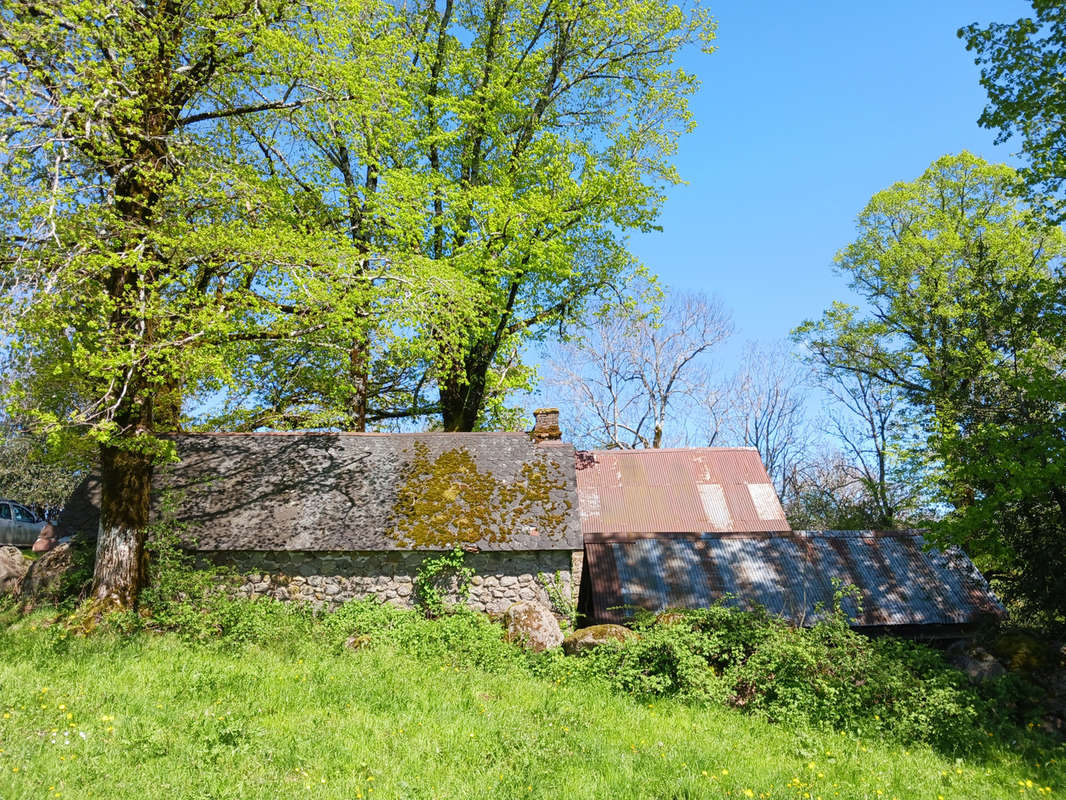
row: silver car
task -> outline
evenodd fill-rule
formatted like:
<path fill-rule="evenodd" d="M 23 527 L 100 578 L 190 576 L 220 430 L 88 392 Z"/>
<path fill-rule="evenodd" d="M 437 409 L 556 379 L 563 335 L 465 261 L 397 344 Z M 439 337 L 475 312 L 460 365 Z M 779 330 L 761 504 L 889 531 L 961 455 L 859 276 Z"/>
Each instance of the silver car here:
<path fill-rule="evenodd" d="M 49 523 L 25 507 L 12 501 L 0 499 L 0 545 L 9 544 L 21 547 L 28 547 L 33 545 L 42 530 Z"/>

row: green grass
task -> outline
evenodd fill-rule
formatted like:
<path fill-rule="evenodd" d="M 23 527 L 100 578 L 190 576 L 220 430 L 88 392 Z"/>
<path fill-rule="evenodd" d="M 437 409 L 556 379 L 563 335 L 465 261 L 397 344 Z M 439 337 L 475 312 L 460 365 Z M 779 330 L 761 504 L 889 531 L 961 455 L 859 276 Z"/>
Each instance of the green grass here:
<path fill-rule="evenodd" d="M 964 760 L 931 750 L 857 739 L 846 734 L 785 728 L 718 706 L 698 707 L 671 700 L 645 702 L 611 693 L 599 684 L 554 683 L 513 667 L 490 673 L 453 666 L 438 658 L 417 659 L 387 647 L 340 653 L 312 640 L 288 640 L 273 646 L 192 644 L 171 635 L 97 636 L 79 639 L 23 624 L 0 632 L 0 798 L 301 798 L 748 798 L 994 798 L 1052 796 L 1066 783 L 1060 748 L 1023 754 L 1008 743 L 987 746 L 980 757 Z"/>

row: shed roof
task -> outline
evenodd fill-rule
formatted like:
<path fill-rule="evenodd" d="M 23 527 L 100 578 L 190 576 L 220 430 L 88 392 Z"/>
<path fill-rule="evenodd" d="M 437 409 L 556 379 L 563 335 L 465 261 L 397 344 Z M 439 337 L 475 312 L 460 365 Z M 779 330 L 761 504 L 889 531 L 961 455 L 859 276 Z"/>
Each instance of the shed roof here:
<path fill-rule="evenodd" d="M 706 607 L 721 599 L 744 608 L 760 605 L 796 624 L 812 624 L 822 609 L 832 607 L 835 580 L 856 586 L 861 594 L 862 612 L 849 597 L 843 601 L 843 608 L 859 627 L 954 625 L 973 623 L 984 615 L 1004 613 L 1000 604 L 968 557 L 955 547 L 943 552 L 926 548 L 921 534 L 911 531 L 799 531 L 783 534 L 585 534 L 585 567 L 582 588 L 583 613 L 600 622 L 622 622 L 638 607 L 653 610 Z"/>
<path fill-rule="evenodd" d="M 337 433 L 296 433 L 288 434 L 185 434 L 173 436 L 179 461 L 158 467 L 153 478 L 153 515 L 157 520 L 169 507 L 187 544 L 201 550 L 302 550 L 327 551 L 422 549 L 440 550 L 466 544 L 485 550 L 581 549 L 582 542 L 574 496 L 574 448 L 564 443 L 536 443 L 525 433 L 341 434 Z M 96 527 L 99 512 L 90 489 L 84 488 L 59 523 L 64 532 Z"/>
<path fill-rule="evenodd" d="M 655 533 L 661 531 L 689 532 L 786 531 L 790 529 L 777 494 L 755 448 L 685 448 L 664 449 L 580 451 L 577 455 L 577 482 L 582 532 L 587 533 Z"/>

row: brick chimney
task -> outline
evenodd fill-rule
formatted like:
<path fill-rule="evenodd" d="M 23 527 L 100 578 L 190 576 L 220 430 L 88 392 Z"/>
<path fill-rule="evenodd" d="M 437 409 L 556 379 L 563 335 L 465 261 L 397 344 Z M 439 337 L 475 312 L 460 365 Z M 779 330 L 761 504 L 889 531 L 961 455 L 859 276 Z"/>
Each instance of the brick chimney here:
<path fill-rule="evenodd" d="M 559 425 L 559 410 L 555 408 L 542 408 L 534 411 L 535 424 L 530 434 L 533 439 L 538 442 L 561 440 L 561 431 Z"/>

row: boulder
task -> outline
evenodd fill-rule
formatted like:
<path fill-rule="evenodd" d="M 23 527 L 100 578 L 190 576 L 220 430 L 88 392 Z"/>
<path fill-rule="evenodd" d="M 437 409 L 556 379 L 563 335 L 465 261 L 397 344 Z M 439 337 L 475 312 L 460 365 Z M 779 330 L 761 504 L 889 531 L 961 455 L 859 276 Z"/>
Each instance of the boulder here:
<path fill-rule="evenodd" d="M 371 638 L 367 635 L 352 634 L 345 642 L 345 647 L 352 650 L 358 650 L 368 646 L 371 642 Z"/>
<path fill-rule="evenodd" d="M 20 596 L 29 600 L 46 599 L 58 599 L 64 587 L 64 579 L 75 566 L 70 542 L 65 542 L 44 553 L 31 565 L 22 582 L 19 592 Z"/>
<path fill-rule="evenodd" d="M 655 615 L 655 624 L 667 626 L 682 623 L 686 621 L 686 616 L 683 612 L 675 610 L 664 610 Z"/>
<path fill-rule="evenodd" d="M 29 568 L 31 561 L 23 556 L 18 548 L 11 546 L 2 546 L 0 550 L 0 595 L 13 594 Z"/>
<path fill-rule="evenodd" d="M 548 607 L 534 601 L 523 601 L 510 605 L 502 615 L 507 641 L 520 644 L 535 652 L 539 652 L 557 647 L 563 642 L 563 635 L 559 623 Z"/>
<path fill-rule="evenodd" d="M 615 624 L 601 624 L 578 629 L 563 640 L 562 646 L 567 655 L 576 655 L 610 642 L 621 642 L 640 637 L 637 633 L 623 626 Z"/>
<path fill-rule="evenodd" d="M 984 648 L 977 646 L 968 647 L 967 646 L 949 648 L 947 654 L 949 662 L 958 669 L 966 674 L 972 682 L 981 682 L 993 679 L 1006 673 L 1006 669 L 1003 664 Z"/>
<path fill-rule="evenodd" d="M 992 652 L 1010 671 L 1029 673 L 1042 671 L 1053 668 L 1059 657 L 1049 642 L 1042 638 L 1024 631 L 1010 631 L 999 636 L 991 645 Z"/>

